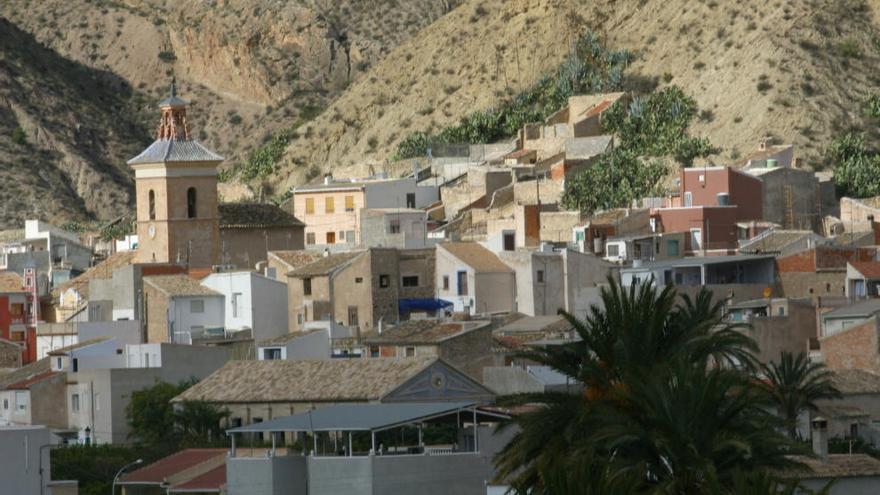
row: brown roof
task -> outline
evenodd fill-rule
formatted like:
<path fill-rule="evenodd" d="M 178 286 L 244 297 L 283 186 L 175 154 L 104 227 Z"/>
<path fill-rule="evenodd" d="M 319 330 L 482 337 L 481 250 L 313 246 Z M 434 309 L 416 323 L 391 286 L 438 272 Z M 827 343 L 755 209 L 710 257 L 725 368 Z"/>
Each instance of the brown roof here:
<path fill-rule="evenodd" d="M 378 400 L 433 363 L 437 359 L 421 359 L 366 358 L 338 360 L 271 360 L 231 361 L 203 380 L 176 397 L 173 401 L 200 400 L 217 403 L 313 402 L 363 401 Z"/>
<path fill-rule="evenodd" d="M 803 456 L 790 456 L 791 459 L 805 465 L 806 469 L 794 469 L 785 472 L 784 477 L 791 479 L 840 478 L 849 477 L 880 476 L 880 460 L 865 454 L 831 454 L 825 459 Z"/>
<path fill-rule="evenodd" d="M 0 376 L 0 390 L 4 390 L 11 385 L 16 384 L 51 371 L 50 358 L 43 358 L 4 375 Z"/>
<path fill-rule="evenodd" d="M 21 381 L 14 383 L 10 384 L 5 388 L 8 390 L 27 390 L 32 385 L 39 382 L 44 380 L 61 374 L 60 372 L 49 371 L 37 375 L 31 376 Z"/>
<path fill-rule="evenodd" d="M 503 273 L 512 273 L 514 270 L 505 264 L 492 252 L 476 242 L 448 242 L 440 244 L 445 250 L 466 264 L 472 267 L 476 272 Z"/>
<path fill-rule="evenodd" d="M 363 340 L 368 344 L 398 344 L 403 345 L 436 344 L 452 338 L 460 336 L 486 326 L 491 322 L 485 321 L 451 322 L 432 320 L 408 320 L 390 328 L 385 329 L 382 333 Z"/>
<path fill-rule="evenodd" d="M 318 252 L 302 250 L 280 250 L 278 251 L 269 251 L 268 256 L 276 258 L 287 265 L 289 270 L 295 270 L 318 260 L 322 256 Z"/>
<path fill-rule="evenodd" d="M 296 338 L 311 334 L 312 333 L 324 331 L 322 328 L 315 328 L 315 329 L 303 331 L 289 333 L 260 341 L 257 345 L 264 346 L 269 346 L 286 344 L 288 342 Z"/>
<path fill-rule="evenodd" d="M 227 450 L 223 448 L 207 449 L 186 449 L 175 453 L 127 474 L 121 478 L 120 483 L 161 483 L 166 479 L 176 474 L 217 457 L 226 455 Z"/>
<path fill-rule="evenodd" d="M 109 256 L 104 260 L 86 271 L 77 277 L 61 284 L 54 288 L 52 292 L 53 297 L 57 297 L 62 292 L 70 288 L 74 288 L 79 293 L 82 298 L 88 298 L 89 281 L 93 279 L 107 279 L 111 278 L 114 271 L 119 268 L 126 265 L 131 264 L 136 251 L 125 251 L 115 253 Z"/>
<path fill-rule="evenodd" d="M 865 394 L 880 394 L 880 375 L 871 371 L 860 369 L 841 369 L 839 370 L 834 370 L 831 379 L 833 383 L 841 393 L 846 395 Z"/>
<path fill-rule="evenodd" d="M 304 226 L 302 222 L 281 208 L 272 204 L 258 203 L 224 203 L 218 205 L 220 218 L 219 225 L 220 229 L 281 227 Z"/>
<path fill-rule="evenodd" d="M 9 271 L 0 271 L 0 293 L 27 293 L 23 288 L 23 282 L 21 277 L 17 273 Z"/>
<path fill-rule="evenodd" d="M 742 244 L 740 250 L 742 252 L 779 252 L 788 246 L 805 238 L 811 237 L 815 234 L 811 231 L 789 230 L 775 230 L 763 235 L 761 238 L 747 241 Z"/>
<path fill-rule="evenodd" d="M 185 492 L 219 492 L 221 487 L 226 484 L 226 466 L 225 463 L 211 470 L 184 482 L 176 484 L 171 487 L 170 493 Z"/>
<path fill-rule="evenodd" d="M 860 273 L 868 279 L 880 279 L 880 262 L 876 261 L 872 261 L 868 262 L 850 262 L 851 265 Z"/>
<path fill-rule="evenodd" d="M 845 232 L 837 235 L 832 238 L 834 244 L 840 246 L 848 246 L 865 242 L 867 237 L 871 239 L 866 243 L 873 244 L 874 233 L 871 231 L 864 231 L 862 232 Z"/>
<path fill-rule="evenodd" d="M 300 278 L 328 275 L 337 269 L 365 252 L 366 251 L 352 251 L 348 252 L 333 253 L 322 257 L 316 261 L 289 272 L 287 275 Z"/>
<path fill-rule="evenodd" d="M 217 296 L 222 294 L 202 285 L 196 280 L 186 275 L 178 274 L 176 275 L 165 275 L 144 277 L 144 282 L 170 297 L 203 296 Z"/>

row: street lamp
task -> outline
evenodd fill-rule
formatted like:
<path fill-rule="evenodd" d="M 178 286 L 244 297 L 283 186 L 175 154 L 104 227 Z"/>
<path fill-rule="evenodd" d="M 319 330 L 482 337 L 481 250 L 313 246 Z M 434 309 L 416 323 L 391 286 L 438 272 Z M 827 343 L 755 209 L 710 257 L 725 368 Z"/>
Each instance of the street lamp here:
<path fill-rule="evenodd" d="M 116 495 L 115 489 L 119 476 L 127 469 L 133 466 L 143 464 L 143 459 L 138 459 L 133 462 L 124 466 L 118 471 L 114 477 L 112 484 L 111 495 Z"/>

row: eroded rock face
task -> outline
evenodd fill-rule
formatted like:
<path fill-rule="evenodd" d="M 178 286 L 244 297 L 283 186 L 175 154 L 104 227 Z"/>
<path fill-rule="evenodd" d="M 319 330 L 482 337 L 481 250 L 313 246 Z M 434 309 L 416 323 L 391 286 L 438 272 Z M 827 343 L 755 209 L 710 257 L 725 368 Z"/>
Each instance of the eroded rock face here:
<path fill-rule="evenodd" d="M 111 127 L 84 128 L 72 117 L 51 122 L 26 107 L 6 114 L 10 129 L 22 127 L 35 136 L 43 135 L 44 151 L 64 158 L 47 160 L 47 172 L 64 174 L 66 211 L 50 202 L 38 210 L 72 219 L 107 218 L 131 207 L 130 174 L 123 162 L 150 140 L 155 121 L 154 103 L 166 94 L 171 75 L 177 76 L 180 94 L 192 102 L 191 122 L 195 137 L 227 158 L 226 166 L 243 159 L 276 131 L 294 126 L 327 106 L 391 50 L 458 4 L 458 0 L 309 0 L 298 2 L 265 0 L 126 0 L 110 4 L 86 0 L 7 0 L 0 3 L 0 15 L 61 57 L 82 65 L 94 74 L 107 74 L 129 89 L 114 106 L 127 105 L 124 113 L 110 107 L 106 113 L 123 127 L 136 130 L 130 144 L 83 154 L 73 145 L 64 144 L 75 134 L 109 144 L 118 140 L 120 133 Z M 22 146 L 12 146 L 0 157 L 0 167 L 34 156 Z M 51 87 L 46 87 L 47 99 L 68 97 Z M 70 80 L 67 85 L 89 85 L 89 81 Z M 0 210 L 0 224 L 19 214 L 8 217 Z"/>

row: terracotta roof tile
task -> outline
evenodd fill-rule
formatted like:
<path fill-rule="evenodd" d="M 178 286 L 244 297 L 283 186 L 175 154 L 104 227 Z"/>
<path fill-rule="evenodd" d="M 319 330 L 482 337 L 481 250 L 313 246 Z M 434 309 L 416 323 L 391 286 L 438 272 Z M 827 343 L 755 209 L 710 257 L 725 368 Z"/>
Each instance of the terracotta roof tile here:
<path fill-rule="evenodd" d="M 402 345 L 413 344 L 436 344 L 452 338 L 460 336 L 486 326 L 491 322 L 485 321 L 451 322 L 432 320 L 408 320 L 390 328 L 385 329 L 382 333 L 364 340 L 366 344 L 398 344 Z"/>
<path fill-rule="evenodd" d="M 876 261 L 871 261 L 869 262 L 850 262 L 850 266 L 851 265 L 860 273 L 868 279 L 880 279 L 880 262 Z"/>
<path fill-rule="evenodd" d="M 170 488 L 170 493 L 185 492 L 219 492 L 221 487 L 226 484 L 226 464 L 221 465 L 190 480 L 176 484 Z"/>
<path fill-rule="evenodd" d="M 477 272 L 500 273 L 513 273 L 513 269 L 505 264 L 491 251 L 476 242 L 449 242 L 438 245 L 466 264 L 472 267 Z"/>
<path fill-rule="evenodd" d="M 58 372 L 49 371 L 47 372 L 32 376 L 22 381 L 10 384 L 5 388 L 8 390 L 27 390 L 32 385 L 46 379 L 62 374 Z"/>
<path fill-rule="evenodd" d="M 51 371 L 51 366 L 49 358 L 44 358 L 24 366 L 10 373 L 0 376 L 0 390 L 5 389 L 11 385 L 16 384 Z"/>
<path fill-rule="evenodd" d="M 791 469 L 782 474 L 784 478 L 793 479 L 835 478 L 856 477 L 873 477 L 880 476 L 880 460 L 865 454 L 831 454 L 825 459 L 803 456 L 791 456 L 791 460 L 805 464 L 805 469 Z"/>
<path fill-rule="evenodd" d="M 124 475 L 121 479 L 121 483 L 160 483 L 167 478 L 175 474 L 217 457 L 226 455 L 227 450 L 222 448 L 213 449 L 185 449 Z"/>
<path fill-rule="evenodd" d="M 334 271 L 338 268 L 352 260 L 367 251 L 352 251 L 350 252 L 333 253 L 322 257 L 316 261 L 301 267 L 287 274 L 290 276 L 302 278 L 327 275 Z"/>
<path fill-rule="evenodd" d="M 9 271 L 0 271 L 0 293 L 27 293 L 23 288 L 23 282 L 21 277 L 17 273 Z"/>
<path fill-rule="evenodd" d="M 378 400 L 431 364 L 437 359 L 396 359 L 390 358 L 364 359 L 287 361 L 283 360 L 231 361 L 215 372 L 175 398 L 174 401 L 201 400 L 217 403 L 363 401 Z"/>
<path fill-rule="evenodd" d="M 170 297 L 181 296 L 179 297 L 194 296 L 218 296 L 222 294 L 202 285 L 196 280 L 186 275 L 179 274 L 177 275 L 165 275 L 144 277 L 144 282 Z"/>
<path fill-rule="evenodd" d="M 304 226 L 303 222 L 276 205 L 261 203 L 224 203 L 218 205 L 220 218 L 219 225 L 221 229 L 279 227 Z"/>
<path fill-rule="evenodd" d="M 318 252 L 302 250 L 280 250 L 278 251 L 269 251 L 268 256 L 276 258 L 287 265 L 289 271 L 295 270 L 318 260 L 322 256 Z"/>

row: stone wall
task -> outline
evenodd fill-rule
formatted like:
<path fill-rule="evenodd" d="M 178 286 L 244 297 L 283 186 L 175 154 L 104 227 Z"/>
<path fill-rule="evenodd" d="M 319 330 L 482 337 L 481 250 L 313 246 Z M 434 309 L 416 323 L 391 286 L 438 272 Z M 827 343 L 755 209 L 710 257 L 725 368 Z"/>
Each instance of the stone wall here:
<path fill-rule="evenodd" d="M 290 227 L 266 228 L 237 228 L 220 230 L 220 263 L 225 264 L 231 264 L 241 269 L 253 269 L 257 263 L 267 260 L 267 251 L 286 250 L 299 250 L 304 248 L 304 228 L 300 225 Z"/>
<path fill-rule="evenodd" d="M 144 284 L 145 311 L 146 315 L 147 343 L 159 343 L 168 342 L 168 299 L 166 295 L 148 284 Z"/>
<path fill-rule="evenodd" d="M 492 325 L 486 325 L 480 328 L 473 330 L 459 337 L 448 340 L 440 344 L 439 356 L 454 367 L 465 373 L 478 382 L 482 382 L 483 374 L 483 368 L 494 365 L 492 353 Z"/>
<path fill-rule="evenodd" d="M 864 369 L 880 373 L 880 354 L 878 354 L 878 331 L 876 318 L 872 318 L 862 324 L 854 326 L 849 329 L 833 335 L 820 339 L 820 347 L 826 366 L 831 369 Z"/>

